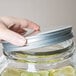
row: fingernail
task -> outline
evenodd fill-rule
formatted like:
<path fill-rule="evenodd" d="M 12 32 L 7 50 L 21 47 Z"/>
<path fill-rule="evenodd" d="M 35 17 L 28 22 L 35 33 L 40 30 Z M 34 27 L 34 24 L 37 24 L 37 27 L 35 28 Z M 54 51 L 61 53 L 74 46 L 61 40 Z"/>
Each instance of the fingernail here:
<path fill-rule="evenodd" d="M 18 46 L 23 46 L 27 44 L 27 40 L 25 39 L 20 39 L 19 42 L 18 44 L 17 42 Z"/>

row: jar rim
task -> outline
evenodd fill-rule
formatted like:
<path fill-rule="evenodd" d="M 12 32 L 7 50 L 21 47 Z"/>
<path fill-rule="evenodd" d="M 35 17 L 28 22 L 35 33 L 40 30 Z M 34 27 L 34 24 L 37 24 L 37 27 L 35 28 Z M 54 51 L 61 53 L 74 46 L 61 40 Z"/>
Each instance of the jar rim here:
<path fill-rule="evenodd" d="M 49 53 L 44 53 L 43 51 L 42 55 L 40 52 L 40 54 L 36 54 L 32 53 L 32 55 L 29 51 L 29 54 L 25 53 L 21 51 L 20 52 L 18 51 L 13 52 L 15 51 L 11 52 L 4 51 L 5 56 L 10 60 L 14 60 L 16 62 L 23 63 L 21 64 L 30 63 L 49 63 L 47 64 L 52 63 L 50 64 L 55 63 L 56 63 L 67 60 L 68 59 L 73 55 L 74 51 L 74 44 L 72 41 L 71 45 L 63 49 L 57 50 L 57 53 L 56 51 L 52 53 L 47 52 Z M 65 51 L 64 52 L 64 50 L 65 50 Z"/>
<path fill-rule="evenodd" d="M 14 53 L 19 53 L 31 56 L 47 56 L 56 54 L 60 54 L 66 52 L 67 52 L 72 48 L 74 47 L 74 41 L 73 43 L 72 39 L 69 40 L 58 44 L 52 46 L 48 46 L 47 48 L 47 46 L 43 48 L 36 49 L 30 50 L 26 50 L 12 51 L 8 51 L 4 49 L 4 51 L 3 49 L 5 56 L 8 52 L 9 54 Z M 66 43 L 66 47 L 65 45 Z M 54 48 L 54 49 L 53 50 L 53 48 Z"/>

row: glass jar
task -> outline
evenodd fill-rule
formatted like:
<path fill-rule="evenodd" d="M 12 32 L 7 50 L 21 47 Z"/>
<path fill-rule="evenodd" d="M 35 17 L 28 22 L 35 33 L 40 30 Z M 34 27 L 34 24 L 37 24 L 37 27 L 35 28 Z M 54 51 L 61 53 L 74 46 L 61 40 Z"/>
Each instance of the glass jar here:
<path fill-rule="evenodd" d="M 35 36 L 30 37 L 26 38 L 28 39 L 28 44 L 26 46 L 22 47 L 18 47 L 6 42 L 7 43 L 3 43 L 4 50 L 3 52 L 6 57 L 5 64 L 2 68 L 3 68 L 0 72 L 1 72 L 0 76 L 76 76 L 75 67 L 75 63 L 74 56 L 75 52 L 74 43 L 72 40 L 73 35 L 72 34 L 71 29 L 72 29 L 71 27 L 67 27 L 67 28 L 60 29 L 39 34 Z"/>

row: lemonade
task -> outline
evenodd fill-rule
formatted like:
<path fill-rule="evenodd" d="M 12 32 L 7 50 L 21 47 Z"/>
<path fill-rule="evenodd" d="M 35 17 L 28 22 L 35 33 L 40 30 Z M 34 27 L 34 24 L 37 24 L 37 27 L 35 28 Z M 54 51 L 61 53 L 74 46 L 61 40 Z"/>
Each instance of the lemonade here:
<path fill-rule="evenodd" d="M 33 72 L 27 72 L 24 70 L 20 70 L 12 68 L 4 69 L 6 70 L 2 72 L 1 76 L 76 76 L 75 71 L 75 69 L 71 66 L 66 66 L 64 67 L 63 67 L 59 69 L 55 69 L 47 71 L 43 71 Z"/>

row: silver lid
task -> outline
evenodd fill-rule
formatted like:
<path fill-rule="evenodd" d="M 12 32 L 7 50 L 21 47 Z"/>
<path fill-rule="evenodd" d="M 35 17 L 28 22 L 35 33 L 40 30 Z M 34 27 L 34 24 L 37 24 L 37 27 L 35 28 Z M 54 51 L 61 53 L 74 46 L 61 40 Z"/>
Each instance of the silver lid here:
<path fill-rule="evenodd" d="M 47 46 L 56 44 L 70 39 L 73 37 L 72 30 L 71 32 L 72 28 L 71 26 L 69 27 L 67 27 L 54 30 L 46 32 L 43 32 L 36 35 L 35 36 L 27 37 L 25 38 L 29 41 L 27 41 L 27 45 L 22 47 L 16 46 L 6 42 L 3 43 L 4 50 L 9 51 L 14 51 L 27 50 L 38 48 Z"/>

